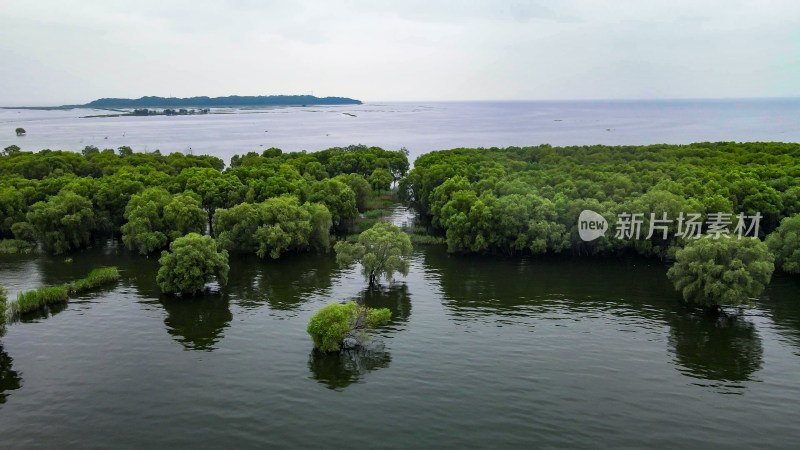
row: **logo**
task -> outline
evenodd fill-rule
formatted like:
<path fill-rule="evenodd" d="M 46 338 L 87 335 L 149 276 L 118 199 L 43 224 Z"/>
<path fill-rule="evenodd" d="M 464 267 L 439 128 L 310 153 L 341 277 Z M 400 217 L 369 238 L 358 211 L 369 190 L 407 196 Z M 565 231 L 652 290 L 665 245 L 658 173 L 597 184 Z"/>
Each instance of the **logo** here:
<path fill-rule="evenodd" d="M 608 228 L 608 222 L 602 215 L 590 210 L 583 210 L 580 214 L 578 220 L 578 229 L 580 237 L 583 241 L 592 241 L 604 235 Z"/>

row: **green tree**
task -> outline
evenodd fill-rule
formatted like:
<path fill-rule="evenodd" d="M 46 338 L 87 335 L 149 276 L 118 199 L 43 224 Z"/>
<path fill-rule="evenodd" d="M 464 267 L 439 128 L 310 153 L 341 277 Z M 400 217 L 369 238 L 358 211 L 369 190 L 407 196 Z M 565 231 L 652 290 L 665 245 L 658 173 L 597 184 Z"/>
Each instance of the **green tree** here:
<path fill-rule="evenodd" d="M 202 207 L 208 212 L 208 223 L 213 235 L 213 216 L 217 208 L 224 208 L 231 207 L 242 202 L 245 196 L 247 188 L 235 175 L 223 174 L 214 169 L 208 168 L 192 167 L 182 171 L 179 178 L 182 182 L 183 189 L 192 191 L 198 194 L 202 201 Z"/>
<path fill-rule="evenodd" d="M 345 184 L 340 181 L 333 179 L 326 179 L 314 184 L 311 189 L 310 201 L 323 204 L 327 207 L 331 214 L 334 226 L 341 231 L 358 216 L 355 193 Z"/>
<path fill-rule="evenodd" d="M 758 239 L 722 238 L 718 240 L 708 239 L 691 240 L 684 248 L 677 251 L 675 263 L 666 274 L 686 301 L 708 307 L 733 306 L 749 303 L 751 298 L 760 295 L 770 281 L 774 268 L 773 257 L 769 252 L 766 245 Z"/>
<path fill-rule="evenodd" d="M 800 274 L 800 213 L 792 217 L 784 218 L 775 232 L 771 233 L 766 240 L 766 245 L 775 257 L 775 264 L 777 268 L 787 273 L 794 274 Z"/>
<path fill-rule="evenodd" d="M 382 168 L 376 168 L 370 176 L 369 181 L 373 189 L 379 192 L 382 191 L 388 191 L 391 187 L 391 183 L 395 180 L 391 173 L 387 170 Z"/>
<path fill-rule="evenodd" d="M 17 136 L 23 136 L 26 134 L 26 130 L 24 128 L 18 127 L 15 131 Z"/>
<path fill-rule="evenodd" d="M 204 231 L 206 217 L 195 194 L 190 193 L 171 195 L 163 188 L 153 187 L 132 196 L 125 210 L 125 218 L 129 221 L 121 227 L 123 243 L 131 249 L 137 249 L 142 254 L 147 254 L 167 246 L 170 241 L 189 233 L 200 233 Z"/>
<path fill-rule="evenodd" d="M 36 239 L 41 243 L 44 249 L 58 255 L 89 244 L 95 225 L 95 218 L 92 203 L 88 199 L 68 190 L 62 190 L 56 195 L 51 197 L 46 201 L 40 201 L 31 206 L 30 210 L 27 214 L 27 220 L 33 227 Z"/>
<path fill-rule="evenodd" d="M 160 266 L 157 276 L 157 282 L 163 293 L 171 294 L 193 294 L 203 289 L 205 284 L 215 280 L 221 285 L 226 285 L 229 270 L 228 257 L 228 252 L 224 250 L 219 251 L 216 242 L 209 236 L 202 236 L 196 233 L 190 233 L 173 241 L 168 251 L 163 251 L 159 260 Z"/>
<path fill-rule="evenodd" d="M 299 204 L 297 197 L 283 196 L 255 204 L 243 203 L 230 208 L 217 210 L 214 219 L 214 225 L 217 230 L 220 247 L 232 251 L 248 253 L 253 252 L 263 258 L 267 255 L 273 258 L 277 258 L 286 251 L 301 251 L 310 247 L 326 251 L 329 247 L 329 236 L 331 224 L 331 216 L 325 205 L 314 203 Z"/>
<path fill-rule="evenodd" d="M 362 265 L 362 272 L 370 286 L 374 286 L 382 275 L 390 282 L 395 272 L 407 275 L 410 263 L 410 258 L 412 247 L 409 236 L 391 223 L 381 222 L 366 230 L 359 235 L 355 243 L 344 241 L 337 242 L 334 248 L 337 256 L 337 262 L 342 265 L 350 265 L 356 261 Z"/>
<path fill-rule="evenodd" d="M 375 328 L 386 324 L 391 319 L 391 311 L 385 308 L 375 309 L 359 305 L 354 302 L 344 304 L 335 303 L 325 306 L 311 317 L 307 330 L 308 334 L 312 337 L 315 347 L 325 352 L 338 351 L 342 348 L 344 339 L 350 336 L 360 343 L 363 338 L 361 334 L 364 330 Z"/>

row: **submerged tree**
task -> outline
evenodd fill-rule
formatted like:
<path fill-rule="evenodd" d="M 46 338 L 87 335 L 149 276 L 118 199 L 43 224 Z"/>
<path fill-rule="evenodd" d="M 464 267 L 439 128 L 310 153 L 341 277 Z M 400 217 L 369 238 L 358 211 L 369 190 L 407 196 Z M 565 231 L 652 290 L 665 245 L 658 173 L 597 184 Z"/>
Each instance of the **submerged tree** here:
<path fill-rule="evenodd" d="M 800 274 L 800 214 L 791 217 L 783 219 L 776 231 L 769 235 L 765 242 L 775 257 L 775 266 L 779 269 L 787 273 L 794 274 Z"/>
<path fill-rule="evenodd" d="M 23 136 L 26 134 L 26 130 L 24 128 L 18 127 L 15 131 L 17 136 Z"/>
<path fill-rule="evenodd" d="M 90 200 L 69 190 L 62 190 L 56 195 L 51 197 L 46 201 L 42 201 L 35 203 L 27 214 L 27 220 L 33 227 L 36 240 L 40 242 L 45 249 L 55 254 L 59 254 L 87 245 L 95 228 L 95 218 L 92 204 Z"/>
<path fill-rule="evenodd" d="M 337 262 L 342 265 L 349 265 L 358 261 L 362 266 L 362 273 L 368 281 L 370 286 L 374 286 L 382 275 L 390 281 L 396 271 L 406 276 L 410 265 L 409 259 L 412 249 L 409 236 L 391 223 L 382 222 L 376 224 L 371 228 L 361 233 L 355 243 L 340 241 L 334 246 L 337 256 Z"/>
<path fill-rule="evenodd" d="M 159 260 L 160 266 L 157 276 L 157 282 L 164 293 L 173 294 L 177 293 L 188 294 L 193 294 L 203 289 L 205 284 L 215 280 L 221 285 L 226 285 L 229 271 L 228 252 L 224 250 L 219 251 L 216 242 L 209 236 L 202 236 L 196 233 L 191 233 L 183 237 L 176 239 L 170 246 L 170 250 L 162 252 L 162 256 Z"/>
<path fill-rule="evenodd" d="M 173 240 L 188 233 L 203 233 L 205 226 L 206 216 L 200 206 L 200 202 L 196 195 L 190 192 L 182 194 L 170 195 L 164 188 L 148 188 L 140 193 L 132 196 L 125 210 L 125 218 L 129 221 L 121 229 L 123 242 L 131 249 L 136 249 L 142 254 L 147 254 L 159 249 L 163 248 Z"/>
<path fill-rule="evenodd" d="M 686 301 L 709 307 L 728 306 L 736 306 L 749 303 L 751 298 L 761 294 L 770 280 L 774 269 L 773 258 L 764 243 L 757 239 L 724 238 L 717 240 L 703 239 L 692 241 L 682 249 L 677 251 L 675 263 L 666 274 Z"/>

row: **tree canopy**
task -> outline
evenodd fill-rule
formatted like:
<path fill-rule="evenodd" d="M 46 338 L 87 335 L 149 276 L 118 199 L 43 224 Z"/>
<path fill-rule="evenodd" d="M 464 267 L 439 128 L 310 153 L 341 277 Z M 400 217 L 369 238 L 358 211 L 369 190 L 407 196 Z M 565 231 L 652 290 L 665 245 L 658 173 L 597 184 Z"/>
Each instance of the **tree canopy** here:
<path fill-rule="evenodd" d="M 355 242 L 340 241 L 334 246 L 338 263 L 347 266 L 357 262 L 361 264 L 363 274 L 370 286 L 375 285 L 383 275 L 387 281 L 391 281 L 395 273 L 407 275 L 410 263 L 410 258 L 412 247 L 409 236 L 391 223 L 379 222 L 369 229 L 361 233 Z"/>
<path fill-rule="evenodd" d="M 750 299 L 761 294 L 770 280 L 774 269 L 774 258 L 764 243 L 756 239 L 723 238 L 718 240 L 704 239 L 691 241 L 683 248 L 677 251 L 675 263 L 666 274 L 686 301 L 705 306 L 736 306 L 749 303 Z"/>
<path fill-rule="evenodd" d="M 156 280 L 162 291 L 167 294 L 193 294 L 202 290 L 207 283 L 215 281 L 222 285 L 227 284 L 229 268 L 227 250 L 218 251 L 216 242 L 209 236 L 202 236 L 196 233 L 191 233 L 175 240 L 170 246 L 169 251 L 163 251 L 159 261 L 160 267 L 158 271 Z"/>

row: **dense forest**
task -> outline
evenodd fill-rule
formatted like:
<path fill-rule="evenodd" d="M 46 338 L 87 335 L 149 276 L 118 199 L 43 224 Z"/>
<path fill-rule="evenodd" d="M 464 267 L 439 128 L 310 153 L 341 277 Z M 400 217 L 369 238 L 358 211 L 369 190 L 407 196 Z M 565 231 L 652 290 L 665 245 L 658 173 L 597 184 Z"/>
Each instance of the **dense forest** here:
<path fill-rule="evenodd" d="M 668 257 L 672 247 L 678 243 L 676 223 L 671 224 L 667 240 L 659 233 L 648 239 L 614 239 L 613 232 L 591 242 L 582 241 L 578 232 L 578 217 L 582 210 L 592 210 L 604 216 L 611 225 L 620 213 L 643 213 L 645 236 L 651 212 L 660 218 L 664 212 L 673 220 L 681 213 L 699 213 L 704 218 L 714 213 L 761 215 L 759 234 L 762 238 L 776 229 L 782 219 L 800 213 L 800 145 L 777 143 L 723 143 L 684 145 L 552 147 L 547 145 L 520 148 L 460 149 L 434 152 L 418 157 L 414 168 L 400 184 L 400 194 L 436 232 L 445 235 L 450 250 L 456 252 L 531 254 L 571 252 L 577 254 L 615 254 L 631 250 L 649 256 Z"/>
<path fill-rule="evenodd" d="M 235 156 L 228 169 L 220 158 L 179 154 L 136 153 L 126 146 L 114 151 L 87 147 L 80 153 L 45 150 L 36 153 L 20 151 L 15 145 L 5 148 L 0 159 L 0 249 L 6 253 L 26 250 L 37 244 L 46 251 L 61 254 L 89 245 L 97 238 L 117 236 L 130 248 L 143 254 L 148 254 L 167 248 L 173 240 L 191 233 L 210 234 L 230 253 L 250 252 L 274 258 L 287 251 L 328 250 L 331 233 L 349 234 L 360 211 L 365 211 L 376 197 L 375 191 L 386 190 L 392 182 L 404 176 L 409 166 L 406 153 L 365 146 L 338 148 L 312 153 L 284 153 L 277 148 Z"/>

